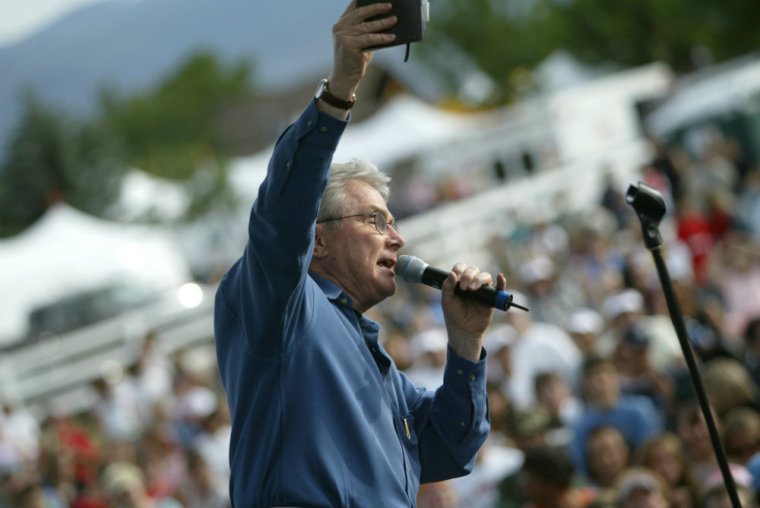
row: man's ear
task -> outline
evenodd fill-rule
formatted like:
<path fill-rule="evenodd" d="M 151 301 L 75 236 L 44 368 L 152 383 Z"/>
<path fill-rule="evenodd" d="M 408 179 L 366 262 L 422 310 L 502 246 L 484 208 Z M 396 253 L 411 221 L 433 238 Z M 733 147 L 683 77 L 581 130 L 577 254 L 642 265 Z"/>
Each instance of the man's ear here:
<path fill-rule="evenodd" d="M 326 238 L 326 230 L 322 224 L 317 224 L 315 232 L 315 238 L 312 258 L 319 260 L 323 259 L 328 256 L 328 252 Z"/>

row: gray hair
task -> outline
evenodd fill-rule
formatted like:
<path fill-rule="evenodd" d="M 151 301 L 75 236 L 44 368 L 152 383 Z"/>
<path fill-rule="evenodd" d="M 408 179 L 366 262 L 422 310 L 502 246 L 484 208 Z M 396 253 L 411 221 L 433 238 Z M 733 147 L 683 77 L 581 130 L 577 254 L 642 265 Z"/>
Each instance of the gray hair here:
<path fill-rule="evenodd" d="M 345 212 L 347 197 L 345 190 L 346 183 L 352 180 L 359 180 L 367 183 L 377 190 L 386 202 L 390 198 L 389 176 L 382 172 L 373 164 L 367 161 L 359 159 L 352 159 L 346 163 L 332 163 L 329 181 L 323 193 L 317 218 L 318 221 L 330 218 L 342 216 Z M 341 221 L 335 221 L 331 227 L 340 228 Z"/>

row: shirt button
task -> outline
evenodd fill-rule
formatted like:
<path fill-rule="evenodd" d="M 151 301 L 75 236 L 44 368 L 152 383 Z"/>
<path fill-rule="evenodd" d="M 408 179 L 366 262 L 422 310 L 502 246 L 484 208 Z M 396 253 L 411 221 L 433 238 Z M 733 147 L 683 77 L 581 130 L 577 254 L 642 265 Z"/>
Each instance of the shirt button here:
<path fill-rule="evenodd" d="M 327 128 L 325 126 L 321 126 L 323 127 L 320 127 L 320 132 L 325 133 L 327 132 Z"/>
<path fill-rule="evenodd" d="M 289 168 L 291 167 L 291 163 L 289 160 L 286 164 L 286 167 Z"/>
<path fill-rule="evenodd" d="M 456 371 L 459 376 L 460 374 L 460 376 L 464 374 L 462 369 L 459 369 Z"/>
<path fill-rule="evenodd" d="M 476 380 L 476 376 L 474 375 L 470 375 L 469 380 L 474 382 Z"/>
<path fill-rule="evenodd" d="M 348 301 L 346 297 L 342 297 L 341 296 L 340 301 L 342 304 L 346 304 L 347 302 Z"/>
<path fill-rule="evenodd" d="M 466 428 L 466 423 L 464 421 L 460 421 L 460 427 L 462 428 Z"/>
<path fill-rule="evenodd" d="M 310 127 L 313 125 L 313 121 L 312 120 L 308 120 L 310 121 L 307 121 L 307 126 Z"/>

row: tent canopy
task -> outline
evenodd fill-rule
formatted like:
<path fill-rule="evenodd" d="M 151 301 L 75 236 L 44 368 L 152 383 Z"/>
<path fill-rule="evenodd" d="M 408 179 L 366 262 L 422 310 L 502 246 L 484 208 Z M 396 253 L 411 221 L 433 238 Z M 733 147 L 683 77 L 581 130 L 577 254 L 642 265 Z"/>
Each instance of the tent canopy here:
<path fill-rule="evenodd" d="M 182 284 L 190 279 L 190 271 L 170 232 L 159 228 L 109 222 L 90 216 L 64 204 L 58 204 L 51 208 L 43 217 L 21 234 L 0 242 L 0 282 L 7 296 L 0 307 L 0 344 L 19 338 L 26 332 L 28 314 L 35 307 L 52 302 L 74 292 L 96 288 L 120 280 L 130 280 L 155 290 Z"/>

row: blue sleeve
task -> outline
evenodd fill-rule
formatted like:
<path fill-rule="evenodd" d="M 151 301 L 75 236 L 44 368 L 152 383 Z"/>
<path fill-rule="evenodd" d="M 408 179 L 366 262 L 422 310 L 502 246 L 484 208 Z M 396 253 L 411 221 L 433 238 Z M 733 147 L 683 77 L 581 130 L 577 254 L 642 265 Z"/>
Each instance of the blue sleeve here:
<path fill-rule="evenodd" d="M 428 392 L 415 406 L 409 408 L 415 417 L 415 429 L 419 437 L 419 456 L 421 464 L 421 473 L 420 478 L 422 483 L 432 482 L 465 475 L 471 471 L 478 451 L 486 439 L 490 430 L 490 421 L 487 404 L 485 355 L 476 363 L 460 357 L 449 349 L 444 376 L 443 385 L 433 393 Z"/>
<path fill-rule="evenodd" d="M 241 323 L 250 346 L 260 355 L 278 355 L 285 346 L 281 342 L 288 309 L 294 308 L 293 299 L 302 296 L 298 289 L 304 286 L 312 253 L 315 223 L 321 196 L 329 177 L 329 169 L 335 149 L 347 123 L 319 112 L 312 100 L 303 113 L 278 139 L 268 166 L 266 175 L 253 206 L 248 226 L 249 240 L 243 255 L 225 276 L 219 287 L 218 301 Z M 255 333 L 264 330 L 268 333 Z"/>

